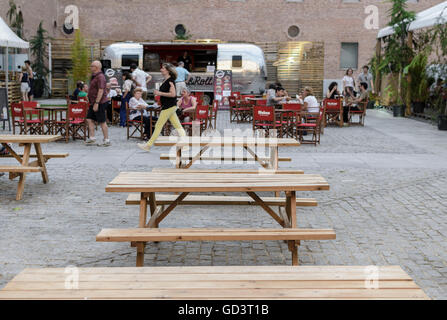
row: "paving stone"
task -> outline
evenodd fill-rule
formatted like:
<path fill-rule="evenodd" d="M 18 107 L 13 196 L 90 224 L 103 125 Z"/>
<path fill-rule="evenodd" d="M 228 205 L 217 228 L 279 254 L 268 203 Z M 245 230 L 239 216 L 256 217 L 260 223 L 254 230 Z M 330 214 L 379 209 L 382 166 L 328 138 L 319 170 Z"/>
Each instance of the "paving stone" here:
<path fill-rule="evenodd" d="M 404 268 L 432 299 L 447 299 L 447 224 L 445 220 L 447 197 L 447 141 L 445 133 L 426 123 L 408 119 L 396 119 L 382 111 L 368 110 L 365 127 L 326 128 L 319 147 L 304 145 L 298 148 L 280 148 L 280 156 L 291 156 L 292 162 L 280 163 L 280 168 L 304 169 L 306 173 L 320 174 L 327 179 L 331 187 L 330 191 L 298 192 L 296 196 L 317 198 L 319 206 L 314 208 L 298 208 L 297 220 L 300 227 L 335 228 L 338 240 L 322 241 L 303 241 L 299 249 L 300 265 L 378 265 L 397 264 Z M 127 140 L 124 129 L 113 127 L 109 130 L 113 145 L 108 148 L 85 147 L 80 141 L 58 142 L 43 146 L 44 152 L 70 152 L 67 159 L 52 159 L 47 163 L 50 182 L 43 185 L 39 174 L 28 174 L 23 201 L 14 201 L 18 180 L 11 181 L 5 177 L 0 177 L 0 288 L 26 267 L 63 267 L 71 264 L 82 267 L 126 267 L 135 265 L 135 249 L 124 243 L 96 243 L 95 236 L 103 228 L 134 228 L 138 223 L 138 207 L 124 205 L 127 194 L 105 193 L 105 186 L 121 171 L 147 171 L 154 167 L 174 167 L 170 161 L 159 161 L 159 154 L 168 152 L 167 148 L 155 147 L 151 153 L 143 153 L 136 148 L 136 142 Z M 281 241 L 206 242 L 149 243 L 145 250 L 145 266 L 202 265 L 291 265 L 291 255 L 286 244 Z M 160 227 L 278 228 L 276 222 L 259 207 L 242 207 L 179 206 L 161 223 Z M 228 112 L 219 112 L 218 128 L 237 128 L 250 130 L 250 124 L 228 123 Z M 258 168 L 256 164 L 216 164 L 209 168 Z M 14 163 L 14 159 L 1 159 L 5 164 Z M 203 163 L 192 167 L 203 168 Z"/>

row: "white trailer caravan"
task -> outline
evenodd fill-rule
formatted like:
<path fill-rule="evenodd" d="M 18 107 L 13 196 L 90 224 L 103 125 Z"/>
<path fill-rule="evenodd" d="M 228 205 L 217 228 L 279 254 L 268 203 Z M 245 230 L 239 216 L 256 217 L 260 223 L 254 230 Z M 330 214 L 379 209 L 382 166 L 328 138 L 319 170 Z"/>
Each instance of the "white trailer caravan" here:
<path fill-rule="evenodd" d="M 105 68 L 109 75 L 113 75 L 113 71 L 129 69 L 131 64 L 135 63 L 142 69 L 149 73 L 153 78 L 149 86 L 149 91 L 153 90 L 156 82 L 161 82 L 162 78 L 159 70 L 162 63 L 167 62 L 176 63 L 186 50 L 191 59 L 191 72 L 192 78 L 187 84 L 192 91 L 199 91 L 213 94 L 213 73 L 206 67 L 213 66 L 221 70 L 232 70 L 233 76 L 233 91 L 238 91 L 244 94 L 264 94 L 267 77 L 267 70 L 263 50 L 254 44 L 234 43 L 200 43 L 174 42 L 144 43 L 124 42 L 112 44 L 105 48 L 102 59 Z"/>

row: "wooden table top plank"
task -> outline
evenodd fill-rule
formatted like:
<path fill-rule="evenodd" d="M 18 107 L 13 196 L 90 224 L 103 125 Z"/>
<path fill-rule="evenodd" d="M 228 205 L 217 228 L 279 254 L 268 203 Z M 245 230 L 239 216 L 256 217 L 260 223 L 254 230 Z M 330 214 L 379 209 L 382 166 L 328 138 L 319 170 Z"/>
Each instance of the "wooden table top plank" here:
<path fill-rule="evenodd" d="M 259 280 L 230 280 L 226 281 L 202 280 L 198 280 L 161 281 L 157 278 L 152 281 L 142 281 L 138 280 L 130 281 L 102 281 L 100 284 L 96 281 L 88 281 L 80 280 L 78 288 L 81 290 L 98 290 L 99 285 L 102 290 L 128 290 L 151 289 L 188 289 L 193 288 L 214 289 L 257 289 L 262 288 L 277 289 L 361 289 L 365 287 L 365 280 Z M 38 281 L 34 282 L 20 281 L 15 281 L 8 284 L 3 290 L 6 291 L 30 291 L 65 290 L 65 281 L 58 280 L 56 281 Z M 417 289 L 419 288 L 413 281 L 381 280 L 380 285 L 381 289 Z"/>
<path fill-rule="evenodd" d="M 367 276 L 367 272 L 352 273 L 348 271 L 338 272 L 334 274 L 327 272 L 310 272 L 296 273 L 292 272 L 276 273 L 233 273 L 219 273 L 215 274 L 211 273 L 187 273 L 183 274 L 177 273 L 158 273 L 154 274 L 150 273 L 116 274 L 105 273 L 103 274 L 85 274 L 80 271 L 80 281 L 100 282 L 147 281 L 161 281 L 165 282 L 188 281 L 214 281 L 218 282 L 227 281 L 251 281 L 255 280 L 262 281 L 326 281 L 344 280 L 357 281 L 365 280 Z M 33 282 L 41 282 L 64 281 L 68 275 L 61 272 L 57 274 L 20 274 L 12 281 Z M 401 279 L 403 276 L 399 274 L 380 275 L 380 280 L 397 281 L 413 281 L 405 277 Z"/>
<path fill-rule="evenodd" d="M 276 174 L 301 174 L 305 173 L 301 170 L 289 169 L 277 169 L 279 170 L 261 168 L 257 169 L 193 169 L 171 168 L 153 168 L 152 170 L 153 172 L 174 173 L 200 173 L 198 174 L 205 173 L 216 173 L 225 174 L 229 173 L 238 174 L 269 174 L 267 173 Z"/>
<path fill-rule="evenodd" d="M 58 135 L 0 135 L 0 143 L 47 143 L 56 141 L 62 138 L 62 136 Z"/>
<path fill-rule="evenodd" d="M 264 146 L 269 147 L 273 146 L 284 147 L 300 146 L 300 144 L 297 140 L 290 138 L 268 138 L 246 137 L 191 137 L 161 136 L 154 143 L 155 146 L 192 146 L 190 147 L 199 146 L 208 146 L 213 147 L 223 146 L 227 147 L 242 146 Z"/>
<path fill-rule="evenodd" d="M 357 299 L 361 298 L 368 299 L 374 298 L 383 299 L 427 299 L 427 297 L 421 289 L 386 289 L 380 290 L 354 289 L 261 289 L 204 289 L 157 289 L 135 290 L 55 290 L 33 291 L 10 291 L 0 292 L 0 299 L 110 299 L 193 299 L 197 300 L 208 299 L 282 299 L 286 298 L 297 299 Z"/>
<path fill-rule="evenodd" d="M 296 266 L 290 266 L 280 265 L 273 268 L 270 266 L 202 266 L 170 266 L 148 267 L 100 267 L 82 268 L 82 274 L 158 274 L 164 273 L 169 274 L 182 273 L 180 274 L 193 273 L 198 274 L 202 273 L 223 274 L 248 273 L 250 274 L 265 273 L 297 273 Z M 299 266 L 299 274 L 306 273 L 312 274 L 325 273 L 333 275 L 343 272 L 349 272 L 349 274 L 360 274 L 364 279 L 365 270 L 365 266 L 353 266 L 333 265 L 327 266 L 321 265 L 315 266 Z M 376 266 L 381 278 L 390 275 L 399 275 L 399 278 L 392 278 L 402 280 L 411 280 L 411 277 L 399 266 Z M 19 274 L 33 274 L 37 275 L 50 274 L 65 274 L 65 268 L 26 268 Z"/>
<path fill-rule="evenodd" d="M 215 173 L 198 174 L 193 172 L 189 173 L 183 172 L 121 172 L 118 176 L 111 181 L 106 188 L 106 192 L 197 192 L 203 192 L 230 191 L 234 192 L 259 191 L 302 191 L 329 190 L 329 184 L 321 175 L 295 174 L 263 174 L 255 175 L 251 174 L 227 173 L 223 174 Z"/>
<path fill-rule="evenodd" d="M 218 267 L 160 267 L 124 268 L 80 268 L 78 289 L 66 289 L 65 284 L 67 275 L 64 268 L 40 269 L 26 269 L 14 278 L 0 293 L 0 299 L 172 299 L 430 299 L 399 266 L 377 266 L 379 289 L 366 289 L 365 282 L 369 274 L 365 266 L 220 266 Z"/>

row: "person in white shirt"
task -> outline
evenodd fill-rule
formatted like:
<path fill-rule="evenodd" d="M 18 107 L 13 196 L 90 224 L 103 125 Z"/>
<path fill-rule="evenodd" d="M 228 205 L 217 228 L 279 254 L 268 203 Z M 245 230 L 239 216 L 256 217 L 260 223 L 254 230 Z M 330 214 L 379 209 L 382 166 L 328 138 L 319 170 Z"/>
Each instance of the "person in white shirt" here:
<path fill-rule="evenodd" d="M 137 88 L 141 88 L 143 91 L 143 96 L 142 96 L 144 100 L 147 100 L 147 86 L 149 82 L 150 82 L 152 78 L 149 74 L 138 68 L 136 64 L 132 64 L 130 67 L 130 71 L 132 72 L 132 78 L 135 83 Z"/>
<path fill-rule="evenodd" d="M 180 61 L 179 63 L 178 61 L 178 67 L 176 67 L 177 74 L 177 78 L 175 82 L 177 97 L 179 97 L 182 95 L 182 91 L 187 88 L 186 83 L 191 79 L 191 75 L 188 70 L 187 71 L 184 67 L 184 62 Z"/>
<path fill-rule="evenodd" d="M 355 81 L 353 75 L 353 69 L 351 68 L 349 68 L 346 72 L 345 76 L 343 78 L 343 92 L 344 96 L 350 99 L 354 99 L 355 98 L 354 91 L 355 85 Z"/>
<path fill-rule="evenodd" d="M 303 110 L 310 113 L 319 113 L 320 111 L 320 107 L 318 102 L 313 93 L 313 89 L 310 87 L 305 87 L 303 90 L 303 98 L 304 96 L 303 105 Z"/>
<path fill-rule="evenodd" d="M 152 133 L 150 129 L 151 125 L 151 120 L 150 115 L 147 109 L 149 106 L 142 97 L 143 91 L 141 88 L 136 88 L 134 91 L 134 97 L 131 98 L 129 102 L 129 120 L 136 120 L 143 121 L 144 125 L 144 134 L 146 139 L 149 139 Z M 156 118 L 152 118 L 153 121 L 157 120 Z M 142 110 L 143 114 L 140 114 Z M 143 119 L 140 118 L 143 117 Z"/>

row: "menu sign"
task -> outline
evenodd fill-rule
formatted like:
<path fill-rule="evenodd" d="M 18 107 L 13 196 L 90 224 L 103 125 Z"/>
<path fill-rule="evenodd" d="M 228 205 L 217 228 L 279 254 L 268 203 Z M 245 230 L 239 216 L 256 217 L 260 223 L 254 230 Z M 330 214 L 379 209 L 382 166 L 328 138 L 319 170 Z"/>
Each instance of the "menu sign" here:
<path fill-rule="evenodd" d="M 225 108 L 229 108 L 229 98 L 232 93 L 232 70 L 216 70 L 214 74 L 214 94 L 215 98 L 219 103 L 219 109 Z"/>

